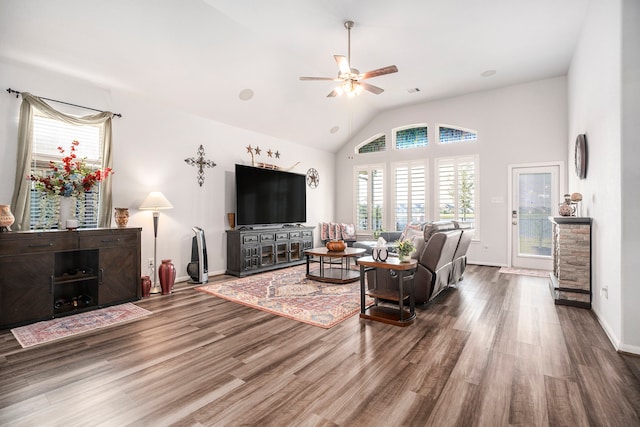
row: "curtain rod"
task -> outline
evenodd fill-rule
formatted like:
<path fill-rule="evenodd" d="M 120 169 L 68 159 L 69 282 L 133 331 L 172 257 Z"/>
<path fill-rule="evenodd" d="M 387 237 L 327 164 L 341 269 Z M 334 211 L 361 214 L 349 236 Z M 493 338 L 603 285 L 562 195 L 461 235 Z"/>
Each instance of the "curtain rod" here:
<path fill-rule="evenodd" d="M 81 108 L 93 111 L 101 112 L 105 112 L 105 111 L 92 108 L 79 105 L 66 102 L 48 98 L 42 97 L 38 97 L 41 99 L 54 102 L 72 106 Z M 5 90 L 10 94 L 16 94 L 16 99 L 21 93 L 21 92 L 9 88 Z M 113 116 L 121 118 L 122 116 L 121 114 L 117 113 L 113 113 L 112 112 Z"/>

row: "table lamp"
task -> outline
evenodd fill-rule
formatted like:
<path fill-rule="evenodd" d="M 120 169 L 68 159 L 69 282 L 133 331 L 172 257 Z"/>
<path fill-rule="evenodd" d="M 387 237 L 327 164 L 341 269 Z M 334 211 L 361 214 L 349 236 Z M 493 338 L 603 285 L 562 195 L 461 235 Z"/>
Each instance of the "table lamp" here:
<path fill-rule="evenodd" d="M 144 200 L 138 209 L 145 210 L 153 210 L 154 236 L 154 266 L 153 285 L 151 293 L 161 293 L 157 284 L 157 235 L 159 214 L 159 210 L 164 209 L 171 209 L 173 206 L 160 191 L 155 191 L 150 193 Z"/>

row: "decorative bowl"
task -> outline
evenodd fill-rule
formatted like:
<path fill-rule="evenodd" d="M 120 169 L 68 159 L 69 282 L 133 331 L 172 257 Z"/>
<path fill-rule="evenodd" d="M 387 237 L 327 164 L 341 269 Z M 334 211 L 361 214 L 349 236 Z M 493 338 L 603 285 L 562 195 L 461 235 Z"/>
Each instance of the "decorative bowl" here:
<path fill-rule="evenodd" d="M 329 251 L 333 251 L 337 252 L 346 250 L 347 244 L 342 240 L 338 240 L 340 241 L 330 241 L 326 243 L 326 246 Z"/>

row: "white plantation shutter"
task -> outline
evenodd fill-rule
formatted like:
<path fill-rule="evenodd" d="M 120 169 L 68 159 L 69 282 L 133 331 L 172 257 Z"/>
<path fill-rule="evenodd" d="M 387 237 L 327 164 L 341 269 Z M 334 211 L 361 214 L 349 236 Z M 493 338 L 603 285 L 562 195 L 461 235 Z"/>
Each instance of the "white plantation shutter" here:
<path fill-rule="evenodd" d="M 101 162 L 101 127 L 88 125 L 81 126 L 68 124 L 51 118 L 39 116 L 35 113 L 33 120 L 33 136 L 32 173 L 45 173 L 49 168 L 49 161 L 60 162 L 62 157 L 69 154 L 72 141 L 76 140 L 80 143 L 76 148 L 76 155 L 80 158 L 86 157 L 86 164 L 99 169 Z M 44 205 L 48 203 L 53 203 L 51 199 L 43 199 L 42 191 L 36 190 L 32 182 L 30 197 L 30 229 L 57 228 L 57 218 L 55 218 L 55 209 Z M 98 213 L 100 185 L 96 185 L 92 191 L 84 193 L 84 198 L 79 199 L 74 215 L 79 220 L 81 228 L 96 228 L 98 224 Z M 62 155 L 57 148 L 62 147 L 65 151 Z"/>
<path fill-rule="evenodd" d="M 438 218 L 444 220 L 449 219 L 469 222 L 474 223 L 477 231 L 478 227 L 476 214 L 477 198 L 477 176 L 478 160 L 477 156 L 441 159 L 436 159 L 437 175 L 437 194 Z"/>
<path fill-rule="evenodd" d="M 395 168 L 395 207 L 394 211 L 395 215 L 395 230 L 403 230 L 407 223 L 409 212 L 409 170 L 408 166 L 401 166 Z"/>
<path fill-rule="evenodd" d="M 369 207 L 368 192 L 369 180 L 368 171 L 364 170 L 356 171 L 356 211 L 355 215 L 357 229 L 362 230 L 367 230 L 369 227 Z"/>
<path fill-rule="evenodd" d="M 395 201 L 395 206 L 394 210 L 395 218 L 395 229 L 399 231 L 404 229 L 409 222 L 423 222 L 425 218 L 426 184 L 426 166 L 422 163 L 414 163 L 410 164 L 400 164 L 395 167 L 395 181 L 394 185 Z"/>
<path fill-rule="evenodd" d="M 372 230 L 381 230 L 383 227 L 384 207 L 384 176 L 382 169 L 373 169 L 371 172 L 372 179 L 371 198 L 373 202 L 372 206 L 373 210 L 371 215 L 372 221 Z"/>
<path fill-rule="evenodd" d="M 88 165 L 99 164 L 100 154 L 100 128 L 95 126 L 78 126 L 70 125 L 54 119 L 40 116 L 34 114 L 33 143 L 33 157 L 37 160 L 47 160 L 60 161 L 61 157 L 57 147 L 62 147 L 68 155 L 72 140 L 78 140 L 81 144 L 76 147 L 76 153 L 79 158 L 86 157 Z"/>
<path fill-rule="evenodd" d="M 358 231 L 373 231 L 383 228 L 384 220 L 384 171 L 382 166 L 368 166 L 356 168 L 355 173 L 355 196 L 356 202 L 354 215 Z"/>

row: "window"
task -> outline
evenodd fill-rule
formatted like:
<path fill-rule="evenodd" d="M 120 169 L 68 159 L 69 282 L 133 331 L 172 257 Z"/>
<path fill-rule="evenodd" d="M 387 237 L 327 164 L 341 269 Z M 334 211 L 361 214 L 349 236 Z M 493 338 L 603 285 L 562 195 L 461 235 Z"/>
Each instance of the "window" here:
<path fill-rule="evenodd" d="M 365 231 L 370 232 L 383 229 L 384 219 L 384 171 L 382 166 L 364 166 L 355 169 L 355 212 L 356 226 L 358 231 Z"/>
<path fill-rule="evenodd" d="M 443 220 L 447 219 L 470 222 L 474 224 L 474 228 L 478 229 L 476 212 L 478 188 L 478 156 L 464 156 L 466 157 L 436 159 L 436 174 L 437 178 L 436 191 L 439 219 Z"/>
<path fill-rule="evenodd" d="M 438 128 L 439 142 L 442 144 L 446 144 L 459 142 L 472 141 L 477 141 L 477 133 L 476 131 L 459 127 L 446 125 L 439 125 Z"/>
<path fill-rule="evenodd" d="M 399 231 L 404 229 L 407 224 L 411 222 L 425 222 L 427 186 L 426 173 L 427 169 L 424 162 L 410 162 L 412 163 L 397 164 L 394 169 L 394 216 L 395 230 Z"/>
<path fill-rule="evenodd" d="M 377 152 L 386 151 L 386 138 L 385 134 L 380 134 L 371 138 L 360 145 L 356 147 L 356 152 L 359 154 Z"/>
<path fill-rule="evenodd" d="M 81 143 L 76 148 L 77 158 L 85 158 L 88 166 L 95 169 L 99 169 L 101 164 L 101 126 L 85 125 L 72 125 L 52 118 L 41 116 L 35 109 L 33 120 L 33 148 L 31 162 L 31 173 L 46 174 L 49 169 L 49 161 L 60 162 L 62 155 L 68 155 L 72 141 L 77 140 Z M 56 204 L 57 200 L 47 196 L 32 183 L 30 197 L 30 229 L 57 228 Z M 92 191 L 86 192 L 77 200 L 76 208 L 74 214 L 83 228 L 94 228 L 98 226 L 98 211 L 100 186 L 96 185 Z M 66 150 L 64 154 L 59 153 L 58 146 Z"/>
<path fill-rule="evenodd" d="M 428 128 L 426 124 L 422 125 L 411 125 L 407 127 L 394 129 L 393 132 L 396 149 L 403 149 L 425 147 L 428 145 Z"/>

